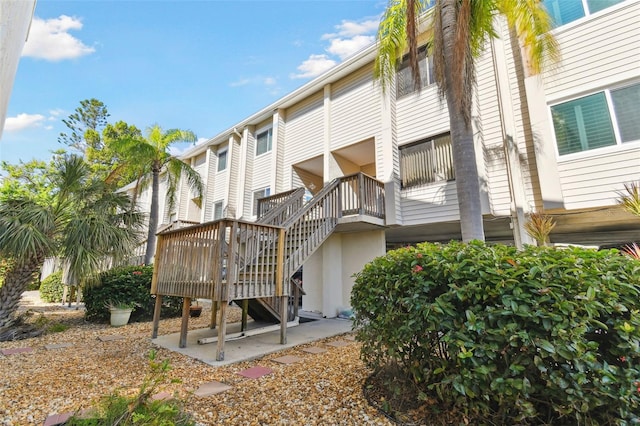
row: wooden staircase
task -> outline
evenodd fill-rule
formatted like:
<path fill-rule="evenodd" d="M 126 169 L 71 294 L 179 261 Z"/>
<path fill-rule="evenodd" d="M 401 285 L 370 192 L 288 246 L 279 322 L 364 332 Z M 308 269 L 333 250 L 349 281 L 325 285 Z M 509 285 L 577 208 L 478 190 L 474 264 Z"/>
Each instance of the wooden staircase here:
<path fill-rule="evenodd" d="M 195 298 L 211 299 L 213 303 L 212 328 L 218 323 L 218 343 L 216 360 L 224 360 L 224 337 L 226 333 L 225 311 L 229 301 L 234 301 L 243 307 L 243 327 L 245 326 L 247 313 L 281 324 L 281 343 L 286 343 L 287 322 L 297 317 L 298 299 L 302 288 L 290 278 L 333 232 L 340 218 L 348 214 L 363 214 L 383 218 L 383 185 L 372 178 L 361 173 L 336 179 L 328 184 L 307 203 L 303 204 L 304 192 L 301 188 L 261 199 L 259 203 L 259 219 L 255 222 L 225 219 L 160 233 L 158 237 L 151 293 L 157 295 L 154 316 L 153 338 L 157 337 L 160 308 L 164 294 L 184 297 L 180 347 L 185 347 L 190 302 Z"/>

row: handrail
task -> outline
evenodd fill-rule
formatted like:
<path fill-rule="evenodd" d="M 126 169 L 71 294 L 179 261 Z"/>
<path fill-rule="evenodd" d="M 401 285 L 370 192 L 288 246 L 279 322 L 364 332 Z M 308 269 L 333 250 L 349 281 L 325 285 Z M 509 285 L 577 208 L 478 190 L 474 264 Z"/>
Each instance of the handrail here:
<path fill-rule="evenodd" d="M 297 193 L 302 190 L 302 197 L 304 194 L 304 188 L 295 188 L 291 190 L 260 198 L 257 201 L 258 205 L 257 212 L 258 220 L 259 220 L 270 211 L 284 203 L 287 203 L 293 197 L 297 197 Z"/>
<path fill-rule="evenodd" d="M 305 188 L 298 188 L 269 197 L 262 198 L 258 200 L 259 205 L 258 209 L 259 213 L 259 217 L 256 222 L 266 224 L 279 225 L 295 212 L 299 210 L 302 206 L 305 192 Z M 269 209 L 262 216 L 260 213 L 263 204 L 260 204 L 263 200 L 272 198 L 278 199 L 278 203 L 273 207 Z"/>

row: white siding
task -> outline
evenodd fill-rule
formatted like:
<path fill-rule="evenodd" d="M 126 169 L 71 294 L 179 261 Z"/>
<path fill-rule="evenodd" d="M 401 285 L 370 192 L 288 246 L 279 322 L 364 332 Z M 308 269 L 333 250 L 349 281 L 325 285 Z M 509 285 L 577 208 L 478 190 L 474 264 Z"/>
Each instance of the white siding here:
<path fill-rule="evenodd" d="M 455 182 L 442 182 L 414 188 L 404 189 L 401 193 L 401 200 L 403 225 L 413 225 L 458 220 L 459 216 Z"/>
<path fill-rule="evenodd" d="M 396 101 L 396 124 L 398 144 L 401 145 L 449 131 L 449 119 L 446 101 L 440 101 L 436 86 L 432 85 L 423 89 L 420 93 L 416 93 L 404 96 Z"/>
<path fill-rule="evenodd" d="M 640 79 L 640 0 L 609 8 L 597 15 L 558 29 L 556 36 L 562 48 L 562 65 L 557 71 L 544 73 L 544 84 L 547 102 L 551 104 L 583 96 L 621 83 L 630 79 Z M 558 159 L 558 169 L 565 206 L 569 210 L 573 209 L 615 205 L 624 184 L 638 179 L 640 172 L 640 147 L 637 142 L 624 145 L 593 150 Z"/>
<path fill-rule="evenodd" d="M 618 192 L 624 189 L 624 184 L 637 180 L 640 175 L 640 146 L 632 149 L 618 150 L 589 157 L 560 162 L 558 166 L 560 175 L 562 189 L 565 199 L 565 205 L 567 209 L 585 208 L 612 205 L 617 204 Z"/>
<path fill-rule="evenodd" d="M 562 63 L 558 70 L 551 70 L 543 74 L 547 98 L 549 102 L 602 88 L 629 77 L 637 77 L 640 71 L 640 1 L 626 3 L 621 7 L 611 7 L 592 18 L 588 18 L 577 25 L 570 25 L 558 28 L 555 35 L 561 47 Z"/>
<path fill-rule="evenodd" d="M 331 126 L 331 151 L 335 149 L 368 139 L 379 133 L 381 125 L 381 90 L 373 81 L 372 70 L 372 65 L 367 65 L 332 85 L 330 118 Z"/>
<path fill-rule="evenodd" d="M 323 154 L 323 119 L 324 107 L 323 92 L 320 91 L 294 106 L 288 109 L 286 115 L 286 144 L 284 148 L 284 163 L 285 167 L 289 168 L 294 164 Z"/>

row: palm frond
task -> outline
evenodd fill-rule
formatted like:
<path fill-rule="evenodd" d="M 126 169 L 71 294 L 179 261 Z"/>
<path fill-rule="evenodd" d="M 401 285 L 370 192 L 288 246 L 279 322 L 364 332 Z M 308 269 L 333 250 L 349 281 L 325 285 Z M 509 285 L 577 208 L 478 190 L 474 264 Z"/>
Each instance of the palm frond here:
<path fill-rule="evenodd" d="M 622 250 L 622 252 L 629 256 L 630 256 L 635 259 L 640 260 L 640 246 L 636 243 L 634 243 L 630 245 L 626 245 Z"/>
<path fill-rule="evenodd" d="M 513 29 L 524 47 L 527 63 L 532 73 L 536 74 L 542 71 L 546 66 L 559 62 L 561 56 L 558 44 L 551 31 L 553 27 L 553 22 L 542 1 L 538 0 L 504 0 L 496 2 L 500 13 L 505 16 L 509 25 Z"/>
<path fill-rule="evenodd" d="M 634 215 L 640 217 L 640 182 L 633 182 L 624 185 L 626 191 L 618 193 L 620 196 L 619 203 L 625 210 Z"/>
<path fill-rule="evenodd" d="M 535 212 L 528 215 L 528 221 L 524 225 L 525 231 L 541 246 L 545 245 L 548 241 L 548 238 L 551 232 L 555 227 L 555 223 L 552 217 L 542 213 Z"/>

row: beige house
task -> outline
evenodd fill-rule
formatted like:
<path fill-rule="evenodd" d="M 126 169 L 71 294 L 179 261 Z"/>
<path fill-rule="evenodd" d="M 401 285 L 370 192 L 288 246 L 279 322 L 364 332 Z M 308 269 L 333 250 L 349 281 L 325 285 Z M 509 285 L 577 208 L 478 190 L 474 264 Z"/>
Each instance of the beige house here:
<path fill-rule="evenodd" d="M 415 92 L 406 64 L 400 67 L 393 89 L 383 92 L 373 76 L 374 44 L 295 91 L 183 154 L 182 158 L 198 170 L 207 186 L 202 201 L 185 189 L 181 192 L 176 212 L 165 210 L 164 224 L 178 220 L 202 223 L 224 219 L 287 226 L 289 218 L 319 205 L 314 217 L 307 213 L 306 226 L 331 217 L 330 229 L 320 237 L 314 230 L 284 236 L 289 251 L 280 260 L 287 263 L 293 246 L 308 245 L 310 249 L 278 277 L 286 283 L 298 267 L 304 265 L 301 314 L 333 317 L 349 306 L 353 276 L 364 264 L 390 247 L 421 241 L 446 241 L 460 238 L 459 213 L 451 157 L 448 112 L 433 83 L 431 61 L 424 53 L 421 61 L 423 89 Z M 558 26 L 554 31 L 561 48 L 562 63 L 540 75 L 528 75 L 517 44 L 502 21 L 495 22 L 500 37 L 488 43 L 484 56 L 477 63 L 477 83 L 473 117 L 487 242 L 533 243 L 523 229 L 527 213 L 544 211 L 557 221 L 551 242 L 596 245 L 618 244 L 640 240 L 640 220 L 621 210 L 616 201 L 625 184 L 640 178 L 640 1 L 545 0 Z M 218 270 L 224 282 L 228 283 L 229 262 Z M 235 298 L 263 297 L 239 291 Z M 236 279 L 247 274 L 245 266 L 237 268 Z M 303 200 L 286 208 L 282 205 L 293 198 Z M 291 295 L 285 283 L 278 296 Z M 235 300 L 228 293 L 219 300 Z M 294 197 L 289 191 L 305 188 Z M 271 213 L 281 219 L 263 219 Z M 238 247 L 254 244 L 244 241 Z"/>

